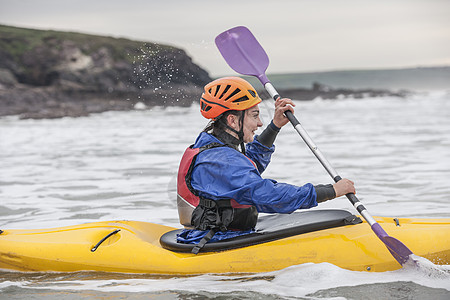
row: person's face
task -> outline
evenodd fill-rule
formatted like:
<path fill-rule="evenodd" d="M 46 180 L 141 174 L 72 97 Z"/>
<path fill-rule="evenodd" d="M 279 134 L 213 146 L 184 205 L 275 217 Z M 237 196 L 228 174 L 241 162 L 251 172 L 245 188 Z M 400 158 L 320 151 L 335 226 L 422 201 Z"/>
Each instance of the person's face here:
<path fill-rule="evenodd" d="M 243 138 L 245 143 L 248 143 L 253 141 L 255 133 L 256 130 L 263 125 L 263 124 L 260 119 L 260 113 L 258 105 L 255 105 L 255 106 L 248 109 L 245 113 L 243 124 L 243 128 L 244 136 Z"/>

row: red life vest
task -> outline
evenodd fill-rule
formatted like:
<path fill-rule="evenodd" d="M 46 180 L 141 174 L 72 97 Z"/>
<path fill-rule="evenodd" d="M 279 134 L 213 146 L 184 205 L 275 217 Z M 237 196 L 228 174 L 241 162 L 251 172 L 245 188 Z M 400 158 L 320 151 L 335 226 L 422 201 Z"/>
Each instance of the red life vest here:
<path fill-rule="evenodd" d="M 199 153 L 208 149 L 226 146 L 218 143 L 211 143 L 204 147 L 198 148 L 193 148 L 193 145 L 187 148 L 181 160 L 179 167 L 177 181 L 177 204 L 180 222 L 184 226 L 188 228 L 193 228 L 203 230 L 205 226 L 211 229 L 214 224 L 205 224 L 204 220 L 199 222 L 204 224 L 199 224 L 193 220 L 193 212 L 199 205 L 206 209 L 217 209 L 212 206 L 218 206 L 221 213 L 227 209 L 232 211 L 224 213 L 225 227 L 230 229 L 247 230 L 254 227 L 256 224 L 258 214 L 256 208 L 251 205 L 242 205 L 233 199 L 228 199 L 216 201 L 207 199 L 202 199 L 198 196 L 198 192 L 191 187 L 191 175 L 194 168 L 196 158 Z M 253 164 L 256 167 L 255 163 L 249 159 Z"/>

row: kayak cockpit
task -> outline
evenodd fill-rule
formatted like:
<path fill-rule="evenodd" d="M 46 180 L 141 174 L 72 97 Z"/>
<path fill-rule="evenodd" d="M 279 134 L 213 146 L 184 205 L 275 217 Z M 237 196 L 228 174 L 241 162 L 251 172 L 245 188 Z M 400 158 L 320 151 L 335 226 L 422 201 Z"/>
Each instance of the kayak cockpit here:
<path fill-rule="evenodd" d="M 244 247 L 268 242 L 305 233 L 349 225 L 362 224 L 362 220 L 358 217 L 345 210 L 331 209 L 333 210 L 313 210 L 300 212 L 296 212 L 289 214 L 263 215 L 259 219 L 254 233 L 215 242 L 206 243 L 200 252 L 215 252 Z M 192 251 L 196 244 L 185 244 L 177 242 L 177 234 L 181 233 L 183 229 L 176 229 L 168 232 L 161 236 L 160 241 L 161 246 L 170 251 L 187 253 Z"/>

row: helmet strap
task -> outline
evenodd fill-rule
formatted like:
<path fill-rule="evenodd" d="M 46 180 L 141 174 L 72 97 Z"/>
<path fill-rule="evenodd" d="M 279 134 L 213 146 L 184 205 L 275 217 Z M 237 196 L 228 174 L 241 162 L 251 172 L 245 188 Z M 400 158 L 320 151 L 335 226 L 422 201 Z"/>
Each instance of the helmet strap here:
<path fill-rule="evenodd" d="M 244 142 L 244 133 L 243 129 L 244 125 L 244 119 L 246 110 L 243 110 L 240 117 L 240 131 L 239 129 L 238 135 L 240 143 L 241 151 L 244 155 L 246 154 Z"/>
<path fill-rule="evenodd" d="M 233 132 L 237 134 L 239 143 L 240 144 L 241 152 L 245 155 L 244 135 L 243 129 L 244 125 L 245 110 L 243 110 L 240 115 L 239 118 L 239 130 L 235 130 L 235 129 L 231 127 L 226 123 L 226 128 Z"/>
<path fill-rule="evenodd" d="M 214 135 L 220 139 L 227 144 L 231 142 L 231 144 L 233 144 L 236 148 L 239 144 L 240 145 L 241 151 L 245 156 L 244 134 L 243 129 L 244 123 L 245 111 L 246 110 L 242 111 L 239 117 L 239 130 L 237 130 L 228 125 L 227 120 L 223 119 L 223 115 L 219 116 L 215 121 L 214 119 L 214 123 L 219 122 L 221 122 L 223 127 L 237 135 L 237 138 L 229 133 L 225 131 L 223 131 L 223 133 L 216 132 Z M 207 126 L 207 128 L 205 128 L 205 131 L 210 129 L 211 127 Z M 223 135 L 228 135 L 229 137 L 228 138 Z"/>
<path fill-rule="evenodd" d="M 236 139 L 239 145 L 240 143 L 241 147 L 242 149 L 243 139 L 243 133 L 242 128 L 238 131 L 234 129 L 228 125 L 226 125 L 226 128 L 231 131 L 235 133 L 236 135 L 237 133 L 238 138 Z"/>

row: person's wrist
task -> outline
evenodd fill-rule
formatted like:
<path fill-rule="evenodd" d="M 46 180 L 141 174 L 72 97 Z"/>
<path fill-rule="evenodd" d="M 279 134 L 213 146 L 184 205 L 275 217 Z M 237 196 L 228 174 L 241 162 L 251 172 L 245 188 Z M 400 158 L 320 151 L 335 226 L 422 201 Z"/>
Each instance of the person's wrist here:
<path fill-rule="evenodd" d="M 278 132 L 280 131 L 281 127 L 282 126 L 277 126 L 274 122 L 273 118 L 271 122 L 269 125 L 272 129 Z"/>
<path fill-rule="evenodd" d="M 337 184 L 335 183 L 333 184 L 332 185 L 335 192 L 336 197 L 340 197 L 342 195 L 339 195 L 338 190 Z"/>

